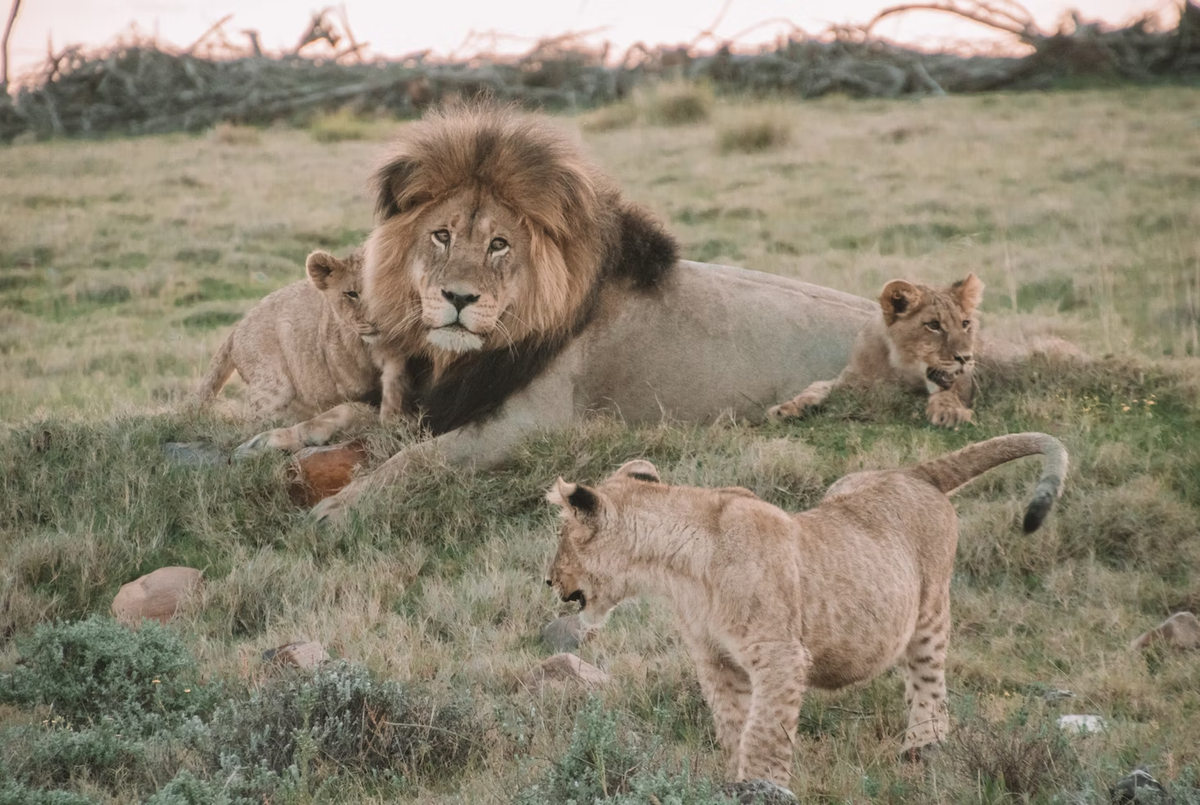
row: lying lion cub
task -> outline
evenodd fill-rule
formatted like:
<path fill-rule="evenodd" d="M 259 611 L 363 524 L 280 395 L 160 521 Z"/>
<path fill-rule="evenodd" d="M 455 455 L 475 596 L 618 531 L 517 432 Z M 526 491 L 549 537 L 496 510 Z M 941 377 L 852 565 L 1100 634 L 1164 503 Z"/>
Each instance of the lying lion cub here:
<path fill-rule="evenodd" d="M 1044 454 L 1042 474 L 1023 520 L 1026 533 L 1037 530 L 1060 492 L 1069 457 L 1059 440 L 1039 432 L 998 437 L 906 469 L 852 473 L 833 484 L 818 507 L 793 515 L 765 502 L 743 488 L 708 489 L 665 485 L 651 463 L 632 460 L 594 489 L 558 479 L 546 497 L 561 507 L 565 523 L 547 583 L 566 601 L 580 601 L 583 626 L 596 626 L 620 601 L 644 592 L 669 599 L 696 669 L 734 780 L 765 779 L 783 785 L 788 779 L 801 699 L 807 686 L 830 689 L 873 678 L 902 659 L 909 716 L 903 747 L 906 752 L 945 739 L 949 729 L 944 671 L 950 627 L 949 588 L 958 534 L 957 514 L 946 496 L 990 468 L 1032 454 Z"/>
<path fill-rule="evenodd" d="M 211 403 L 236 369 L 246 383 L 253 412 L 259 416 L 270 416 L 288 409 L 305 417 L 343 403 L 366 400 L 382 395 L 381 416 L 399 415 L 403 399 L 403 363 L 371 348 L 380 331 L 365 318 L 361 297 L 363 251 L 355 249 L 345 261 L 323 251 L 314 251 L 305 261 L 309 280 L 296 282 L 268 295 L 247 313 L 219 349 L 197 391 L 196 402 L 201 406 Z M 321 415 L 345 418 L 350 413 L 339 408 Z"/>
<path fill-rule="evenodd" d="M 883 316 L 870 322 L 860 333 L 855 343 L 849 364 L 835 380 L 814 382 L 793 399 L 768 410 L 768 416 L 783 418 L 800 417 L 822 403 L 835 388 L 846 385 L 864 386 L 879 382 L 897 384 L 930 393 L 926 411 L 930 423 L 945 427 L 954 427 L 971 420 L 972 374 L 978 327 L 977 310 L 985 285 L 972 273 L 947 288 L 935 288 L 894 279 L 884 286 L 879 301 Z"/>

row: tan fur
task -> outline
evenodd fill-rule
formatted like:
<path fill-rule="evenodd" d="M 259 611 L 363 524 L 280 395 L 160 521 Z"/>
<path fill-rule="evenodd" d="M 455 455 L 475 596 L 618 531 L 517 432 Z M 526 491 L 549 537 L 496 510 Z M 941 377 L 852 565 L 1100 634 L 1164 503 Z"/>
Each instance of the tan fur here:
<path fill-rule="evenodd" d="M 957 516 L 946 495 L 986 470 L 1024 455 L 1045 454 L 1043 473 L 1026 517 L 1026 531 L 1036 529 L 1060 490 L 1068 459 L 1061 443 L 1046 434 L 1028 433 L 995 438 L 907 469 L 855 473 L 836 482 L 816 508 L 791 515 L 741 489 L 706 489 L 665 485 L 649 462 L 630 462 L 594 489 L 558 480 L 546 497 L 563 508 L 563 530 L 547 581 L 564 600 L 581 600 L 581 622 L 594 627 L 621 601 L 642 593 L 668 599 L 693 660 L 734 780 L 765 779 L 782 784 L 788 780 L 801 700 L 807 687 L 833 689 L 874 677 L 903 660 L 909 718 L 903 745 L 905 752 L 945 739 L 949 729 L 944 670 L 950 628 L 949 587 L 958 534 Z"/>
<path fill-rule="evenodd" d="M 338 404 L 365 399 L 383 388 L 383 410 L 388 416 L 399 412 L 402 402 L 401 362 L 394 353 L 371 347 L 379 331 L 366 316 L 362 300 L 362 250 L 355 250 L 344 261 L 322 251 L 312 252 L 305 263 L 309 279 L 291 284 L 265 297 L 239 322 L 218 351 L 196 393 L 196 402 L 203 407 L 213 400 L 235 370 L 247 384 L 251 406 L 256 416 L 270 416 L 286 412 L 308 417 Z"/>
<path fill-rule="evenodd" d="M 945 427 L 955 427 L 971 420 L 972 378 L 979 325 L 977 311 L 985 286 L 974 274 L 946 288 L 934 288 L 896 279 L 886 284 L 879 297 L 881 316 L 868 324 L 857 339 L 848 365 L 835 380 L 814 382 L 792 399 L 771 409 L 768 415 L 779 418 L 801 417 L 823 402 L 833 390 L 841 386 L 868 386 L 880 382 L 928 392 L 927 417 L 931 423 Z"/>
<path fill-rule="evenodd" d="M 524 341 L 552 338 L 571 327 L 595 283 L 613 235 L 615 217 L 624 205 L 617 188 L 581 155 L 577 147 L 559 129 L 542 119 L 501 106 L 456 104 L 405 128 L 376 176 L 377 192 L 390 200 L 368 242 L 364 280 L 372 316 L 388 338 L 409 354 L 424 354 L 432 359 L 436 376 L 462 354 Z M 451 293 L 470 301 L 456 309 Z M 495 144 L 488 153 L 480 153 L 481 141 Z"/>

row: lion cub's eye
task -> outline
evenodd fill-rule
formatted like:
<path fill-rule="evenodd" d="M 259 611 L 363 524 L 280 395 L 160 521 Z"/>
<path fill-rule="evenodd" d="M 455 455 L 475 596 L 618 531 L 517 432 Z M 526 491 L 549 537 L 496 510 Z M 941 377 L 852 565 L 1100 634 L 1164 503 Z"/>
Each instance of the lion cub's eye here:
<path fill-rule="evenodd" d="M 941 332 L 941 327 L 940 322 L 934 321 L 927 322 L 925 326 L 931 331 L 936 332 Z"/>
<path fill-rule="evenodd" d="M 359 293 L 355 291 L 345 291 L 344 294 L 348 299 L 355 300 L 359 299 Z"/>
<path fill-rule="evenodd" d="M 449 243 L 451 239 L 451 236 L 448 230 L 444 229 L 440 229 L 433 232 L 432 235 L 433 239 L 438 243 L 444 245 Z"/>
<path fill-rule="evenodd" d="M 964 329 L 969 329 L 970 324 L 970 320 L 965 320 L 961 323 Z"/>
<path fill-rule="evenodd" d="M 490 251 L 495 252 L 503 251 L 508 248 L 509 244 L 504 238 L 496 237 L 490 242 Z"/>

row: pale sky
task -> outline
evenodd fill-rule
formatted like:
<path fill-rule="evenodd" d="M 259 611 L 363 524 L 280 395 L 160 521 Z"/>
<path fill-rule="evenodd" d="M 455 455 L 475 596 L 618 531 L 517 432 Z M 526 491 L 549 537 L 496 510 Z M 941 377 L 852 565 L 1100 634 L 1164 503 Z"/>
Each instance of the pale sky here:
<path fill-rule="evenodd" d="M 409 0 L 344 0 L 356 38 L 370 42 L 372 54 L 398 55 L 428 48 L 443 56 L 459 48 L 470 31 L 492 31 L 531 38 L 602 28 L 595 41 L 609 40 L 621 49 L 640 40 L 650 44 L 688 42 L 717 18 L 725 0 L 434 0 L 420 3 Z M 289 48 L 295 45 L 313 10 L 326 6 L 322 0 L 61 0 L 25 0 L 10 43 L 13 76 L 43 60 L 49 38 L 57 50 L 70 43 L 102 44 L 136 23 L 141 30 L 177 45 L 187 45 L 227 13 L 235 16 L 224 28 L 234 38 L 243 29 L 258 29 L 265 48 Z M 814 34 L 834 23 L 863 23 L 892 2 L 884 0 L 733 0 L 716 32 L 729 37 L 771 18 L 784 18 Z M 1042 27 L 1049 30 L 1068 8 L 1080 8 L 1084 16 L 1118 23 L 1150 10 L 1168 12 L 1173 23 L 1175 0 L 1029 0 L 1026 4 Z M 929 46 L 952 40 L 986 38 L 986 29 L 966 23 L 957 24 L 946 15 L 913 12 L 881 25 L 878 32 L 893 39 Z M 767 26 L 745 37 L 747 43 L 769 41 L 785 27 Z M 509 43 L 508 51 L 525 50 L 524 42 Z"/>

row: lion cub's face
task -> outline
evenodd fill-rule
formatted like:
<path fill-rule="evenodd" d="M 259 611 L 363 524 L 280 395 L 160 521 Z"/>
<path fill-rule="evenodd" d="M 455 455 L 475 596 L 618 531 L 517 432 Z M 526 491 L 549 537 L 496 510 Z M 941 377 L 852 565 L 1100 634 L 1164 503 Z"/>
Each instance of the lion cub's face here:
<path fill-rule="evenodd" d="M 463 191 L 430 208 L 416 223 L 416 240 L 411 257 L 411 266 L 420 296 L 421 319 L 429 344 L 457 353 L 481 350 L 495 332 L 497 345 L 509 345 L 512 339 L 501 316 L 521 292 L 521 284 L 528 272 L 530 241 L 526 227 L 517 216 L 493 198 Z"/>
<path fill-rule="evenodd" d="M 580 622 L 586 629 L 600 625 L 615 606 L 633 594 L 632 590 L 621 581 L 624 553 L 617 545 L 623 534 L 619 502 L 628 494 L 636 494 L 638 484 L 659 483 L 658 472 L 649 461 L 636 460 L 627 463 L 595 489 L 558 479 L 547 493 L 547 500 L 562 507 L 563 520 L 558 548 L 550 568 L 546 582 L 564 602 L 580 602 Z"/>
<path fill-rule="evenodd" d="M 361 250 L 355 250 L 344 260 L 323 251 L 313 251 L 306 260 L 306 270 L 312 284 L 325 296 L 327 304 L 337 319 L 345 326 L 358 333 L 367 344 L 373 343 L 380 333 L 375 324 L 368 318 L 362 296 L 362 276 L 363 254 Z"/>
<path fill-rule="evenodd" d="M 894 279 L 884 287 L 879 300 L 883 312 L 893 365 L 921 372 L 932 383 L 944 389 L 952 385 L 956 376 L 973 365 L 978 324 L 976 311 L 985 285 L 973 274 L 946 288 L 937 289 Z"/>

